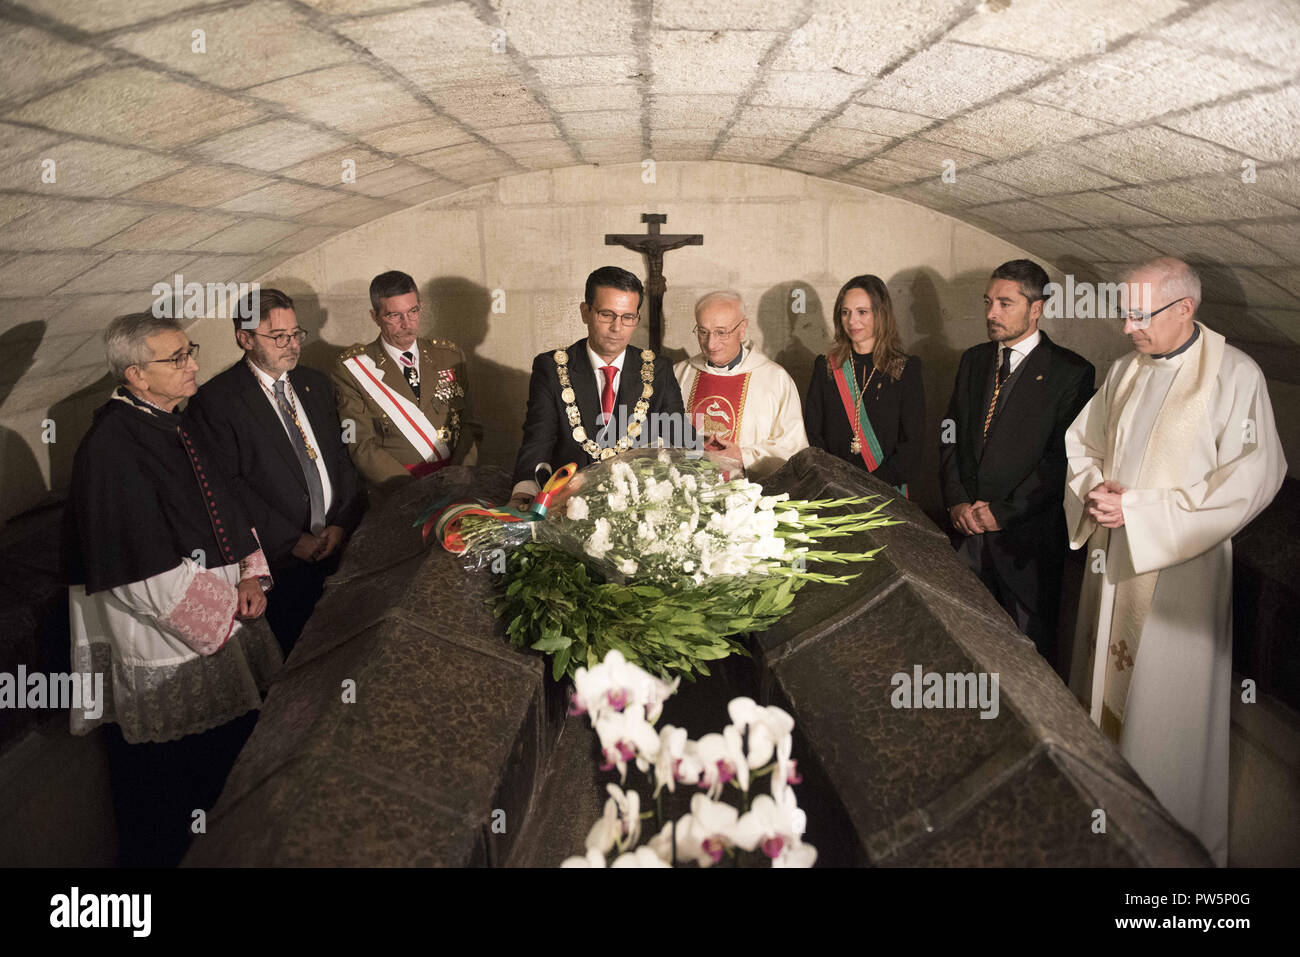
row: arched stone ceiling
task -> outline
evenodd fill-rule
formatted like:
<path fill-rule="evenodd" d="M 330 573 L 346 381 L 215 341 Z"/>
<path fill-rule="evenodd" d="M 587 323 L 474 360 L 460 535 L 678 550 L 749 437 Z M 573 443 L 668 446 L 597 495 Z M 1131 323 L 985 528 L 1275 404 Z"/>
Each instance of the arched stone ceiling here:
<path fill-rule="evenodd" d="M 4 0 L 0 5 L 0 337 L 16 358 L 0 354 L 0 391 L 14 408 L 33 408 L 102 374 L 99 332 L 106 317 L 143 306 L 150 285 L 179 272 L 192 281 L 252 280 L 284 259 L 372 218 L 508 174 L 576 164 L 712 159 L 780 166 L 890 194 L 957 216 L 1067 268 L 1107 274 L 1126 262 L 1171 252 L 1205 264 L 1221 319 L 1274 376 L 1296 382 L 1294 357 L 1300 329 L 1300 8 L 1296 0 L 646 0 L 265 0 L 211 3 L 178 0 Z M 355 184 L 342 181 L 344 160 L 355 162 Z M 25 336 L 41 338 L 39 351 L 19 349 Z"/>

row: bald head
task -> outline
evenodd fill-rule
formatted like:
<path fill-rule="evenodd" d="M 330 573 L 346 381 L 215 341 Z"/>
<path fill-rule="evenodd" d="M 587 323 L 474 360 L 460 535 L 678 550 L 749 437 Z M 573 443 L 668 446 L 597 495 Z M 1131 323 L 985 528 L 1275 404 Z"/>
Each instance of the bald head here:
<path fill-rule="evenodd" d="M 741 296 L 734 291 L 722 290 L 709 293 L 699 299 L 695 305 L 696 332 L 702 352 L 708 361 L 716 366 L 727 365 L 737 357 L 743 345 L 747 330 L 747 321 Z"/>
<path fill-rule="evenodd" d="M 1161 355 L 1177 348 L 1191 336 L 1195 314 L 1201 301 L 1201 283 L 1198 275 L 1188 264 L 1176 258 L 1162 257 L 1143 264 L 1124 277 L 1131 291 L 1129 310 L 1151 316 L 1149 326 L 1141 329 L 1132 319 L 1125 322 L 1124 331 L 1129 336 L 1135 350 L 1147 354 Z"/>

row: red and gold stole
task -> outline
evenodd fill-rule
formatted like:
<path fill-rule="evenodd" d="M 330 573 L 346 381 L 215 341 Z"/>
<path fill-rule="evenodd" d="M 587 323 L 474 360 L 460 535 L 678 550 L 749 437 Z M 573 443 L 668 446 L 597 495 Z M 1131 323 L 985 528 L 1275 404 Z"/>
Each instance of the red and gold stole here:
<path fill-rule="evenodd" d="M 730 442 L 738 442 L 739 431 L 751 372 L 738 375 L 716 375 L 703 370 L 697 370 L 687 404 L 687 412 L 693 422 L 703 421 L 700 430 L 707 435 L 715 435 Z"/>

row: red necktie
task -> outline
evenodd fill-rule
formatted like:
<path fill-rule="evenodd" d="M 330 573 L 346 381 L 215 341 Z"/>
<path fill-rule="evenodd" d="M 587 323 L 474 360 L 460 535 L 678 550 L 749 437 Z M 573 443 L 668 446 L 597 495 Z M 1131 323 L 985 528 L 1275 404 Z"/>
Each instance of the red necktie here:
<path fill-rule="evenodd" d="M 611 366 L 606 366 L 601 368 L 604 378 L 604 387 L 602 391 L 602 412 L 606 419 L 612 416 L 615 401 L 614 382 L 615 377 L 618 373 L 617 367 Z"/>

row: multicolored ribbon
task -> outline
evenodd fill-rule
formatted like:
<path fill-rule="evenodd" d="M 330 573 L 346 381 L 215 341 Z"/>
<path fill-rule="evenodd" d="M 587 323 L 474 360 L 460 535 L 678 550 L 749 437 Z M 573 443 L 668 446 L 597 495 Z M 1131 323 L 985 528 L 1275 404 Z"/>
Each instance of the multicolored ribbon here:
<path fill-rule="evenodd" d="M 412 524 L 421 527 L 422 540 L 427 542 L 432 531 L 446 551 L 463 555 L 467 548 L 460 533 L 463 520 L 473 517 L 491 518 L 506 523 L 531 522 L 542 520 L 546 515 L 557 494 L 567 485 L 577 471 L 577 463 L 569 463 L 552 475 L 528 509 L 522 512 L 506 507 L 493 507 L 479 501 L 436 502 Z"/>

